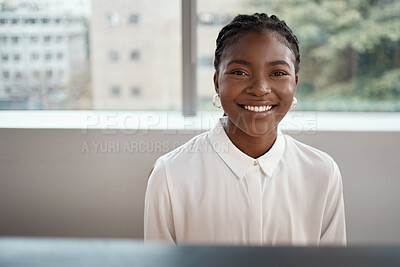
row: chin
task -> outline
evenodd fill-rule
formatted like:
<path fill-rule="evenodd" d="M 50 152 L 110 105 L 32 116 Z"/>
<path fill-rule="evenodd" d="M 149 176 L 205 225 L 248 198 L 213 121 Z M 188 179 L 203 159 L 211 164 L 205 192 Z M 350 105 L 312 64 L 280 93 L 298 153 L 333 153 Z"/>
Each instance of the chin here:
<path fill-rule="evenodd" d="M 269 125 L 265 123 L 258 123 L 254 124 L 250 124 L 249 126 L 241 125 L 237 126 L 247 135 L 253 137 L 264 137 L 271 134 L 276 132 L 277 126 L 278 125 Z"/>

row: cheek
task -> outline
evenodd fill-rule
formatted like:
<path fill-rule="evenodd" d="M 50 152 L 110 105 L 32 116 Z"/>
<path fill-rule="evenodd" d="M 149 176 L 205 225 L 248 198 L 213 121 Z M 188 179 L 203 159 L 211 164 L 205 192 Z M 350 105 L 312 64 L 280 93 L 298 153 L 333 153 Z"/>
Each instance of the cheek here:
<path fill-rule="evenodd" d="M 292 99 L 294 96 L 296 89 L 296 84 L 295 82 L 287 81 L 286 82 L 282 82 L 277 88 L 279 88 L 276 92 L 280 99 Z"/>

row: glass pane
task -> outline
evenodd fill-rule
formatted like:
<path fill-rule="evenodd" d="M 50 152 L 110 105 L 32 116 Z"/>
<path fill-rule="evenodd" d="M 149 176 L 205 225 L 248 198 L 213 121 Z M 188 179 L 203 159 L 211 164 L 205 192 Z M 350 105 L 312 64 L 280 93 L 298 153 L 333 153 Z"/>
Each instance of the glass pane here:
<path fill-rule="evenodd" d="M 289 0 L 245 0 L 237 1 L 219 0 L 217 1 L 198 1 L 198 80 L 199 108 L 204 109 L 212 109 L 211 98 L 214 93 L 212 78 L 214 72 L 212 61 L 217 34 L 223 25 L 222 21 L 227 17 L 233 18 L 237 13 L 245 13 L 264 12 L 270 15 L 274 14 L 287 22 L 300 41 L 301 59 L 298 86 L 296 96 L 299 102 L 296 110 L 325 111 L 400 111 L 400 1 L 392 0 L 376 0 L 372 1 L 350 0 L 318 0 L 303 0 L 299 1 Z"/>
<path fill-rule="evenodd" d="M 4 1 L 0 6 L 0 109 L 170 109 L 181 109 L 181 2 L 177 0 L 168 1 L 146 0 L 118 0 L 114 1 L 102 0 L 24 0 L 20 1 Z"/>

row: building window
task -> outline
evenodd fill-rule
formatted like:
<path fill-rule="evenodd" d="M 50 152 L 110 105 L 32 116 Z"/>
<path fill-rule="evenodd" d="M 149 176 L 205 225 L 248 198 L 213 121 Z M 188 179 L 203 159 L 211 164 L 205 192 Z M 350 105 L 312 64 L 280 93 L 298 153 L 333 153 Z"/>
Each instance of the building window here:
<path fill-rule="evenodd" d="M 140 56 L 140 52 L 137 50 L 135 50 L 131 52 L 130 57 L 131 60 L 139 60 Z"/>
<path fill-rule="evenodd" d="M 19 80 L 22 78 L 22 72 L 18 71 L 16 71 L 15 73 L 15 77 L 18 81 Z"/>
<path fill-rule="evenodd" d="M 0 24 L 7 24 L 8 23 L 8 19 L 4 18 L 0 18 Z"/>
<path fill-rule="evenodd" d="M 8 54 L 4 54 L 6 53 L 2 54 L 2 60 L 3 62 L 7 62 L 8 60 Z"/>
<path fill-rule="evenodd" d="M 112 86 L 110 90 L 111 95 L 114 96 L 120 96 L 121 91 L 119 86 Z"/>
<path fill-rule="evenodd" d="M 114 62 L 118 61 L 119 57 L 119 55 L 117 51 L 112 50 L 112 51 L 109 52 L 109 56 L 110 60 Z"/>
<path fill-rule="evenodd" d="M 12 43 L 17 44 L 19 43 L 20 38 L 16 36 L 15 36 L 11 37 L 11 39 Z"/>
<path fill-rule="evenodd" d="M 46 53 L 45 55 L 45 59 L 46 61 L 50 61 L 52 58 L 52 54 L 50 53 Z"/>
<path fill-rule="evenodd" d="M 56 42 L 59 43 L 63 41 L 63 36 L 57 36 L 56 38 Z"/>
<path fill-rule="evenodd" d="M 141 94 L 141 88 L 137 86 L 135 86 L 131 88 L 131 92 L 132 96 L 140 96 Z"/>
<path fill-rule="evenodd" d="M 213 63 L 214 57 L 212 56 L 205 55 L 203 56 L 198 57 L 197 63 L 197 67 L 213 67 Z"/>
<path fill-rule="evenodd" d="M 7 42 L 7 37 L 5 36 L 0 36 L 0 44 L 6 44 Z"/>
<path fill-rule="evenodd" d="M 32 18 L 28 18 L 24 20 L 24 23 L 27 24 L 35 24 L 37 20 L 38 19 Z"/>
<path fill-rule="evenodd" d="M 63 77 L 64 73 L 64 71 L 62 70 L 58 70 L 58 75 L 60 78 Z"/>
<path fill-rule="evenodd" d="M 137 14 L 132 14 L 129 16 L 128 23 L 131 24 L 138 24 L 139 19 L 139 15 Z"/>
<path fill-rule="evenodd" d="M 14 54 L 14 61 L 19 62 L 20 60 L 20 55 L 18 54 Z"/>
<path fill-rule="evenodd" d="M 113 27 L 118 25 L 119 21 L 119 17 L 120 17 L 118 12 L 111 12 L 107 17 L 109 26 Z"/>
<path fill-rule="evenodd" d="M 45 36 L 44 39 L 45 44 L 46 43 L 50 43 L 51 39 L 51 37 L 49 36 Z"/>
<path fill-rule="evenodd" d="M 12 24 L 18 24 L 20 20 L 19 18 L 14 18 L 11 20 Z"/>
<path fill-rule="evenodd" d="M 39 37 L 37 36 L 31 36 L 30 38 L 30 42 L 33 43 L 38 43 L 39 39 Z"/>
<path fill-rule="evenodd" d="M 10 75 L 9 71 L 3 71 L 3 78 L 5 79 L 9 79 Z"/>
<path fill-rule="evenodd" d="M 11 94 L 11 88 L 9 87 L 7 87 L 6 86 L 5 91 L 7 94 Z"/>
<path fill-rule="evenodd" d="M 34 61 L 37 61 L 39 58 L 39 54 L 37 52 L 33 52 L 31 55 L 31 59 Z"/>
<path fill-rule="evenodd" d="M 232 17 L 228 16 L 230 15 L 220 14 L 216 14 L 205 12 L 203 13 L 198 14 L 198 24 L 202 25 L 217 26 L 221 26 L 225 25 L 231 21 Z"/>
<path fill-rule="evenodd" d="M 57 58 L 58 60 L 62 60 L 63 58 L 63 53 L 62 52 L 58 52 L 57 54 Z"/>
<path fill-rule="evenodd" d="M 49 24 L 50 20 L 49 18 L 42 18 L 41 20 L 42 24 Z"/>

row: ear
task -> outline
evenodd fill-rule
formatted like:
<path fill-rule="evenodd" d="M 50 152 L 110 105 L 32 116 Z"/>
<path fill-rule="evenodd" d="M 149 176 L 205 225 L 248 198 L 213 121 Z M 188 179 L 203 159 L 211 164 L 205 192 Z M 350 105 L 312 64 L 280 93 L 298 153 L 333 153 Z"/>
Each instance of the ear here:
<path fill-rule="evenodd" d="M 215 72 L 213 78 L 214 84 L 214 88 L 216 93 L 219 94 L 219 89 L 218 76 L 217 72 Z"/>

